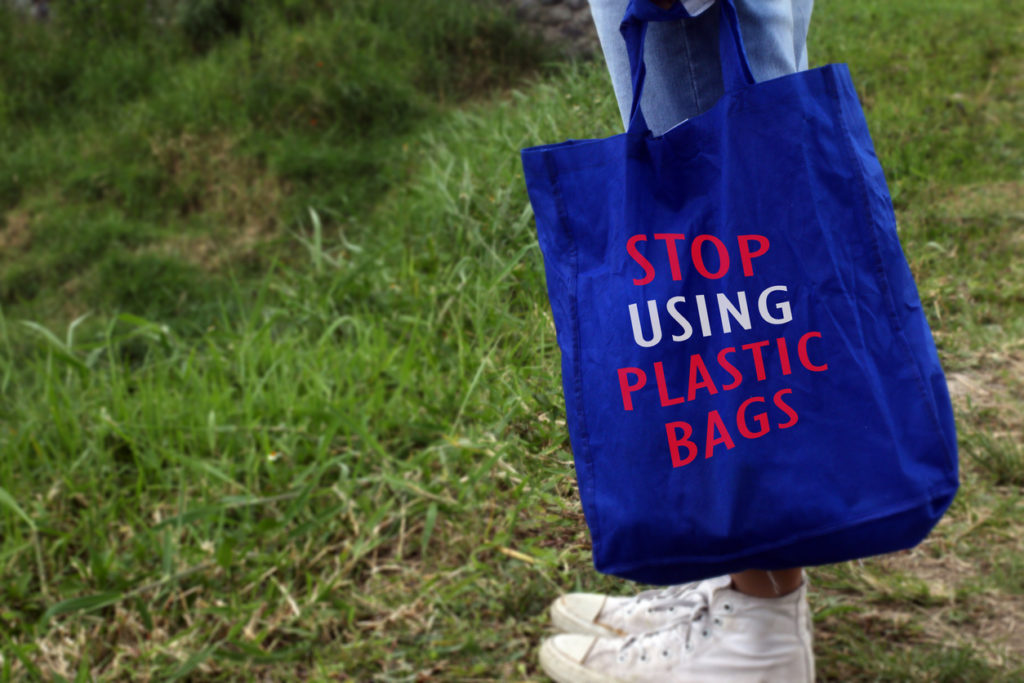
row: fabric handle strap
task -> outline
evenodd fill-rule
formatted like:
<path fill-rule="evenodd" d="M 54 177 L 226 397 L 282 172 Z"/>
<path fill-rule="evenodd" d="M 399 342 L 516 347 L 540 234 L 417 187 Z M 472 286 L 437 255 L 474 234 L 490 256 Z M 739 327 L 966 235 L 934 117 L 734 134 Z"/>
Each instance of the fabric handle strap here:
<path fill-rule="evenodd" d="M 646 133 L 648 128 L 640 108 L 640 104 L 646 73 L 646 69 L 643 58 L 645 41 L 648 24 L 653 21 L 667 21 L 692 18 L 681 3 L 677 2 L 668 10 L 662 9 L 649 0 L 630 0 L 619 30 L 625 40 L 630 64 L 633 94 L 628 131 L 632 133 Z M 717 0 L 720 7 L 719 28 L 719 51 L 724 91 L 730 92 L 754 83 L 740 32 L 737 11 L 733 0 Z"/>

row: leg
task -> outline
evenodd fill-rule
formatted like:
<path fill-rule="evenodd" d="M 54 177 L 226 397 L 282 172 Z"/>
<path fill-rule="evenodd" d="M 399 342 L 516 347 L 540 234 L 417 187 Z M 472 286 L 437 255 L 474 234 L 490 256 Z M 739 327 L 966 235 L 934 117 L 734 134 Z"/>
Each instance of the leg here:
<path fill-rule="evenodd" d="M 706 0 L 685 0 L 684 5 L 689 13 L 698 15 L 692 20 L 654 23 L 650 26 L 645 55 L 648 71 L 647 82 L 641 104 L 646 119 L 654 134 L 659 135 L 678 123 L 710 108 L 719 98 L 723 91 L 717 45 L 718 10 L 706 11 L 711 3 Z M 806 40 L 813 0 L 736 0 L 741 29 L 754 78 L 761 81 L 807 68 Z M 590 6 L 625 128 L 632 96 L 628 61 L 619 26 L 629 0 L 590 0 Z"/>
<path fill-rule="evenodd" d="M 753 570 L 624 598 L 587 594 L 564 595 L 552 607 L 553 622 L 570 632 L 545 640 L 540 652 L 542 667 L 559 682 L 701 680 L 812 682 L 815 678 L 810 616 L 802 568 L 770 571 Z M 712 106 L 723 92 L 717 53 L 717 12 L 707 12 L 692 20 L 651 25 L 645 50 L 648 78 L 641 104 L 647 122 L 656 135 Z M 765 80 L 806 68 L 806 32 L 813 0 L 737 0 L 741 27 L 755 80 Z M 617 28 L 629 0 L 589 0 L 625 126 L 631 99 L 628 59 Z M 700 0 L 685 2 L 691 14 L 695 13 L 694 4 L 707 4 Z"/>
<path fill-rule="evenodd" d="M 653 134 L 658 135 L 674 125 L 711 107 L 723 92 L 717 48 L 717 10 L 708 11 L 709 0 L 684 0 L 684 6 L 695 19 L 651 24 L 645 51 L 648 74 L 641 106 Z M 807 69 L 806 40 L 813 0 L 736 0 L 742 33 L 754 77 L 758 82 Z M 628 59 L 618 28 L 629 0 L 590 0 L 591 9 L 625 127 L 632 95 Z M 733 585 L 742 592 L 763 597 L 785 594 L 797 589 L 802 582 L 802 569 L 771 572 L 752 570 L 733 575 Z"/>
<path fill-rule="evenodd" d="M 654 23 L 649 27 L 645 55 L 648 70 L 647 81 L 641 103 L 645 118 L 655 135 L 659 135 L 678 123 L 711 107 L 722 94 L 722 83 L 717 51 L 717 11 L 702 11 L 710 4 L 705 0 L 688 0 L 684 5 L 691 14 L 702 12 L 692 20 Z M 629 0 L 590 0 L 591 11 L 609 71 L 625 129 L 632 95 L 628 57 L 619 27 Z"/>
<path fill-rule="evenodd" d="M 756 570 L 748 570 L 731 575 L 732 585 L 735 590 L 751 596 L 762 598 L 772 598 L 789 594 L 799 589 L 803 582 L 803 570 L 799 568 L 772 571 Z"/>

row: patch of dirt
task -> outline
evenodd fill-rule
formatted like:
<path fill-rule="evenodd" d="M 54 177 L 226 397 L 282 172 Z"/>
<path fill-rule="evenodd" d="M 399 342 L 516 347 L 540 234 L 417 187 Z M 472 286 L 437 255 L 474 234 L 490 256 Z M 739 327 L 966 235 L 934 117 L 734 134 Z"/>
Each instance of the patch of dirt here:
<path fill-rule="evenodd" d="M 1002 434 L 992 433 L 993 436 L 1011 436 L 1024 439 L 1024 415 L 1019 407 L 1024 401 L 1024 352 L 1015 349 L 987 351 L 977 358 L 978 367 L 946 374 L 951 398 L 958 412 L 971 412 L 986 411 L 991 412 Z"/>
<path fill-rule="evenodd" d="M 987 405 L 993 402 L 995 393 L 993 389 L 990 374 L 981 369 L 968 371 L 947 373 L 947 383 L 951 398 L 954 403 L 965 403 L 969 401 L 978 405 Z"/>
<path fill-rule="evenodd" d="M 928 588 L 930 597 L 942 599 L 952 599 L 957 586 L 970 578 L 976 577 L 978 570 L 977 566 L 951 553 L 945 553 L 940 557 L 933 557 L 922 549 L 926 545 L 910 551 L 890 554 L 877 558 L 877 564 L 886 571 L 910 575 L 922 581 Z"/>
<path fill-rule="evenodd" d="M 1010 661 L 1020 665 L 1024 660 L 1024 596 L 988 595 L 979 598 L 976 602 L 975 622 L 972 629 L 976 640 L 1004 649 Z M 998 661 L 1003 664 L 1008 662 Z"/>
<path fill-rule="evenodd" d="M 938 606 L 911 606 L 929 640 L 969 645 L 994 666 L 1020 665 L 1024 660 L 1024 596 L 992 591 L 964 590 L 983 582 L 987 569 L 976 556 L 972 562 L 953 551 L 961 539 L 985 535 L 971 543 L 977 547 L 1015 546 L 1023 551 L 1024 521 L 1011 513 L 999 513 L 973 502 L 967 519 L 954 522 L 948 517 L 942 521 L 958 528 L 952 535 L 939 533 L 914 551 L 877 558 L 878 564 L 887 570 L 900 573 L 922 581 L 930 597 Z M 1024 440 L 1024 355 L 1018 342 L 1005 349 L 988 349 L 977 357 L 977 367 L 946 374 L 952 402 L 960 418 L 970 422 L 973 429 L 992 439 L 1017 444 Z M 1024 186 L 1019 183 L 1003 183 L 993 186 L 978 186 L 958 197 L 955 202 L 958 211 L 993 210 L 988 206 L 1009 207 L 1024 214 Z M 949 544 L 937 557 L 928 553 L 928 546 L 933 542 Z M 990 492 L 996 496 L 1015 496 L 1016 487 L 1006 487 L 999 493 L 998 487 Z M 971 469 L 971 458 L 962 458 L 963 469 Z"/>
<path fill-rule="evenodd" d="M 914 643 L 934 643 L 944 647 L 959 646 L 967 648 L 997 669 L 1019 667 L 1024 660 L 1024 626 L 1021 622 L 1021 616 L 1024 612 L 1024 599 L 1019 596 L 985 595 L 972 599 L 968 605 L 959 607 L 955 614 L 952 609 L 932 609 L 902 604 L 881 608 L 871 608 L 845 614 L 840 619 L 856 622 L 858 626 L 880 638 L 892 638 L 896 644 L 912 647 Z M 822 634 L 824 642 L 828 640 L 827 634 Z"/>
<path fill-rule="evenodd" d="M 181 195 L 179 210 L 184 216 L 201 212 L 217 223 L 216 227 L 206 234 L 181 236 L 164 243 L 160 250 L 169 250 L 208 270 L 216 270 L 227 262 L 249 255 L 256 246 L 277 235 L 280 229 L 279 216 L 281 203 L 288 193 L 289 187 L 260 164 L 237 153 L 235 141 L 226 137 L 184 134 L 172 139 L 153 141 L 151 145 L 152 153 L 170 177 L 173 190 Z"/>
<path fill-rule="evenodd" d="M 153 247 L 149 251 L 162 254 L 172 254 L 183 258 L 209 272 L 216 271 L 228 263 L 241 260 L 254 253 L 259 245 L 276 236 L 276 231 L 258 223 L 248 223 L 235 232 L 219 229 L 208 234 L 194 235 L 185 235 L 167 240 Z"/>
<path fill-rule="evenodd" d="M 950 549 L 936 556 L 931 553 L 931 548 L 944 543 L 943 534 L 933 536 L 915 549 L 874 558 L 872 562 L 886 574 L 894 577 L 902 575 L 920 583 L 927 593 L 921 597 L 927 604 L 915 604 L 904 599 L 859 613 L 861 618 L 878 618 L 897 627 L 913 622 L 922 628 L 921 638 L 931 642 L 969 646 L 992 665 L 1002 667 L 1012 663 L 1018 667 L 1024 660 L 1024 597 L 993 589 L 977 590 L 987 570 L 983 563 L 966 559 Z M 962 536 L 981 526 L 989 517 L 983 512 L 979 512 L 979 521 L 958 533 Z M 1010 528 L 1002 535 L 1019 539 L 1024 528 Z"/>
<path fill-rule="evenodd" d="M 24 250 L 31 242 L 31 217 L 27 212 L 14 210 L 7 213 L 4 217 L 3 224 L 0 228 L 0 254 L 16 250 Z"/>
<path fill-rule="evenodd" d="M 995 667 L 1019 666 L 1024 660 L 1024 625 L 1020 622 L 1024 611 L 1024 597 L 1001 594 L 985 594 L 971 597 L 958 607 L 955 616 L 952 609 L 930 609 L 918 608 L 919 622 L 923 627 L 925 639 L 939 643 L 967 646 Z"/>
<path fill-rule="evenodd" d="M 951 194 L 939 202 L 938 208 L 944 212 L 954 215 L 968 216 L 995 212 L 1013 214 L 1020 214 L 1024 219 L 1024 181 L 1007 181 L 1001 182 L 969 184 L 957 187 Z"/>
<path fill-rule="evenodd" d="M 1024 181 L 1005 181 L 1001 182 L 969 184 L 957 187 L 949 194 L 939 199 L 935 208 L 951 222 L 961 223 L 987 216 L 998 215 L 1009 220 L 1009 230 L 1006 237 L 1005 248 L 1015 251 L 1024 248 Z"/>

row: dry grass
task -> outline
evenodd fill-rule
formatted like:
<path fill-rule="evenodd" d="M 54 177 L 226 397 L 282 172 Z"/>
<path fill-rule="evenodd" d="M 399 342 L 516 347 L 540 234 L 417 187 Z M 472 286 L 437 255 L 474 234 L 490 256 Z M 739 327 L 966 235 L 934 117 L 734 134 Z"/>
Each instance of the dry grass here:
<path fill-rule="evenodd" d="M 260 245 L 279 236 L 282 229 L 280 221 L 282 203 L 289 193 L 289 186 L 260 164 L 239 152 L 237 141 L 225 135 L 198 136 L 186 133 L 173 138 L 151 141 L 152 154 L 169 178 L 168 190 L 181 194 L 184 199 L 179 210 L 185 216 L 192 214 L 202 215 L 209 228 L 200 232 L 173 237 L 153 247 L 156 251 L 174 254 L 209 271 L 219 271 L 228 263 L 246 258 Z"/>
<path fill-rule="evenodd" d="M 27 211 L 19 210 L 13 210 L 6 213 L 0 231 L 0 252 L 11 252 L 25 249 L 30 246 L 32 237 L 31 226 L 31 216 Z"/>

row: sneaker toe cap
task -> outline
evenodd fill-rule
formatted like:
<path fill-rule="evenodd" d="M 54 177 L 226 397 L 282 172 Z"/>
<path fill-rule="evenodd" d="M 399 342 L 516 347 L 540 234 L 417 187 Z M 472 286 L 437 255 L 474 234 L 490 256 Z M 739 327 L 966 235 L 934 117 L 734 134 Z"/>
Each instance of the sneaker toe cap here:
<path fill-rule="evenodd" d="M 597 619 L 607 601 L 607 597 L 603 595 L 584 593 L 572 593 L 562 596 L 552 603 L 550 611 L 553 625 L 559 630 L 565 632 L 599 636 L 620 635 L 613 629 L 604 624 L 598 623 Z"/>
<path fill-rule="evenodd" d="M 594 622 L 604 606 L 606 597 L 602 595 L 586 593 L 571 593 L 562 596 L 554 602 L 552 610 L 572 614 L 576 619 L 588 622 Z"/>
<path fill-rule="evenodd" d="M 544 641 L 541 653 L 542 658 L 552 658 L 569 661 L 575 664 L 583 663 L 597 638 L 593 636 L 574 634 L 559 634 Z"/>

